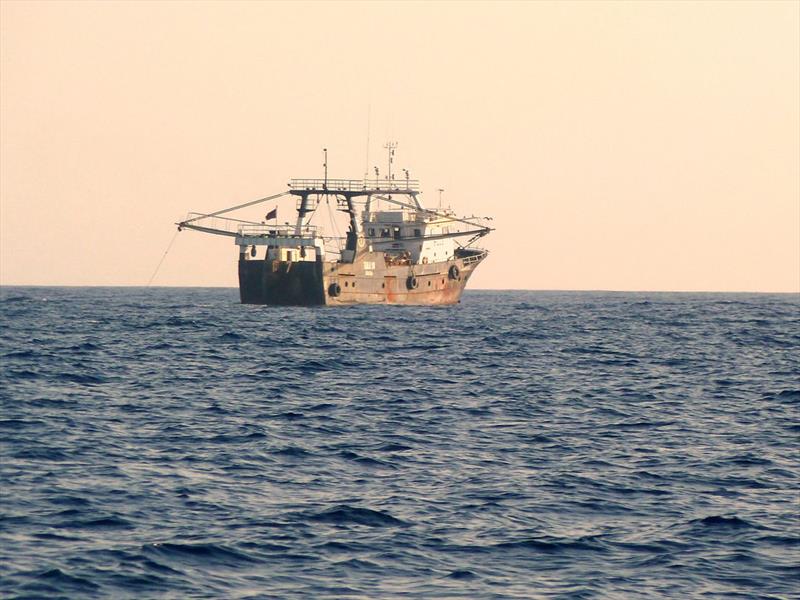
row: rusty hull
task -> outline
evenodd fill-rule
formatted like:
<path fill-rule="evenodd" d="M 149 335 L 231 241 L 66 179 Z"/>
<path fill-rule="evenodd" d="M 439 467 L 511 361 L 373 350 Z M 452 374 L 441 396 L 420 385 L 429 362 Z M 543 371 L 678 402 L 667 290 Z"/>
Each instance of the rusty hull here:
<path fill-rule="evenodd" d="M 483 251 L 444 262 L 425 264 L 390 266 L 385 263 L 384 254 L 379 252 L 361 252 L 352 263 L 321 261 L 306 261 L 292 262 L 272 260 L 248 260 L 246 256 L 240 256 L 239 265 L 240 297 L 243 304 L 288 305 L 304 306 L 365 304 L 432 305 L 448 305 L 458 303 L 469 278 L 487 253 Z M 411 277 L 416 278 L 416 288 L 411 289 L 408 282 Z M 455 277 L 451 270 L 454 264 L 459 272 Z"/>

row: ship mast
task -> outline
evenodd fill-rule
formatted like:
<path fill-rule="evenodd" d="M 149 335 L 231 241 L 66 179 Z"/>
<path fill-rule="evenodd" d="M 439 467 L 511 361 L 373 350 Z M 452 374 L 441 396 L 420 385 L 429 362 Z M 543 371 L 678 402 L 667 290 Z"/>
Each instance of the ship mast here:
<path fill-rule="evenodd" d="M 390 182 L 393 178 L 392 173 L 392 169 L 393 161 L 395 150 L 397 146 L 397 142 L 387 142 L 383 147 L 388 150 L 388 171 L 387 178 Z"/>

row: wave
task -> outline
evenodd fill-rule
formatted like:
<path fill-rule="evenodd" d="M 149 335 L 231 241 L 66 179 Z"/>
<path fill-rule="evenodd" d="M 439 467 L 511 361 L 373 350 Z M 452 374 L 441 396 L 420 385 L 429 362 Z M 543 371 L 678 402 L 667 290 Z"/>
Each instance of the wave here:
<path fill-rule="evenodd" d="M 696 528 L 719 530 L 734 530 L 757 529 L 763 528 L 737 516 L 712 515 L 690 521 L 689 524 Z"/>
<path fill-rule="evenodd" d="M 311 455 L 311 453 L 304 449 L 299 447 L 293 446 L 289 446 L 287 447 L 272 451 L 272 454 L 280 456 L 299 457 L 307 457 Z"/>
<path fill-rule="evenodd" d="M 209 565 L 222 565 L 234 567 L 261 562 L 259 560 L 247 553 L 234 549 L 222 544 L 208 543 L 188 543 L 160 542 L 143 546 L 142 550 L 145 554 L 182 562 L 186 561 Z"/>
<path fill-rule="evenodd" d="M 456 580 L 472 580 L 477 578 L 477 575 L 472 571 L 465 569 L 459 569 L 451 572 L 445 577 Z"/>
<path fill-rule="evenodd" d="M 60 594 L 63 590 L 87 592 L 99 590 L 100 587 L 89 579 L 67 573 L 58 568 L 52 568 L 39 573 L 33 576 L 34 579 L 51 585 L 53 590 Z"/>
<path fill-rule="evenodd" d="M 514 541 L 502 542 L 489 547 L 490 549 L 505 550 L 512 550 L 521 549 L 547 553 L 568 553 L 589 551 L 590 552 L 608 552 L 606 546 L 602 544 L 595 537 L 588 537 L 576 539 L 553 538 L 529 539 Z"/>
<path fill-rule="evenodd" d="M 118 516 L 113 516 L 101 517 L 79 521 L 74 521 L 63 523 L 59 526 L 63 527 L 81 529 L 133 529 L 134 525 L 129 521 Z"/>
<path fill-rule="evenodd" d="M 338 505 L 324 511 L 307 515 L 308 520 L 336 524 L 352 524 L 363 525 L 371 527 L 396 527 L 409 525 L 408 523 L 396 518 L 385 512 L 364 508 L 356 507 L 348 505 Z"/>
<path fill-rule="evenodd" d="M 360 455 L 351 451 L 345 450 L 339 453 L 340 457 L 346 460 L 355 462 L 360 465 L 373 468 L 396 469 L 397 467 L 388 462 Z"/>
<path fill-rule="evenodd" d="M 59 375 L 58 379 L 62 381 L 84 385 L 101 385 L 109 382 L 105 376 L 82 373 L 74 373 L 66 373 Z"/>
<path fill-rule="evenodd" d="M 235 332 L 230 331 L 222 334 L 216 337 L 216 341 L 226 342 L 231 341 L 239 341 L 247 338 L 244 336 Z"/>

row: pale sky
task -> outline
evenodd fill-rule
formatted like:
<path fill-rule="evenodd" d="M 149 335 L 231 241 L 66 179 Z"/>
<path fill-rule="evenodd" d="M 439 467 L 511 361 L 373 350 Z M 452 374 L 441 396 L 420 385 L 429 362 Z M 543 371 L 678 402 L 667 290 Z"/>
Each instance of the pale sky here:
<path fill-rule="evenodd" d="M 484 240 L 491 253 L 472 279 L 469 288 L 743 291 L 800 292 L 800 2 L 354 3 L 0 2 L 0 12 L 0 284 L 146 285 L 174 233 L 174 223 L 191 211 L 210 211 L 285 190 L 289 177 L 321 177 L 321 148 L 328 147 L 331 177 L 361 178 L 366 164 L 367 117 L 370 113 L 370 165 L 384 166 L 383 143 L 398 141 L 397 165 L 421 180 L 424 200 L 435 206 L 439 187 L 459 214 L 493 215 L 496 231 Z M 179 234 L 153 285 L 237 286 L 237 250 L 232 240 L 188 231 Z M 282 220 L 290 218 L 292 199 L 279 203 Z"/>

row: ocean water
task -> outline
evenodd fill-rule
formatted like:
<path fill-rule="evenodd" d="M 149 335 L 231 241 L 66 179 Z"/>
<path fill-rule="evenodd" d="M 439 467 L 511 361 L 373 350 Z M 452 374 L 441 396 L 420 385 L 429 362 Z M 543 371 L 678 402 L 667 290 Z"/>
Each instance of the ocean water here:
<path fill-rule="evenodd" d="M 0 487 L 0 598 L 798 598 L 800 585 L 800 299 L 797 295 L 468 292 L 458 307 L 271 308 L 239 305 L 236 289 L 18 288 L 0 289 Z"/>

